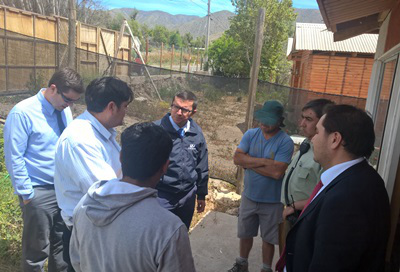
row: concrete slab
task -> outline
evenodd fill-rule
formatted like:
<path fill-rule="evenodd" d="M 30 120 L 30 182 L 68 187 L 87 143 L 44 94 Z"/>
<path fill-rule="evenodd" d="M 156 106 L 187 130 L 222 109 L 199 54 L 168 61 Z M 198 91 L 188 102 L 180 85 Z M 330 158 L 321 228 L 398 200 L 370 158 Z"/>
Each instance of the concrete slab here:
<path fill-rule="evenodd" d="M 232 267 L 239 252 L 239 240 L 237 237 L 237 217 L 223 213 L 211 211 L 204 217 L 202 221 L 193 228 L 190 235 L 191 246 L 196 269 L 197 272 L 221 272 L 226 271 Z M 253 247 L 249 257 L 249 272 L 261 271 L 260 270 L 262 264 L 261 251 L 262 242 L 260 237 L 256 237 L 254 241 Z M 279 251 L 276 245 L 273 266 L 274 266 L 279 257 Z"/>

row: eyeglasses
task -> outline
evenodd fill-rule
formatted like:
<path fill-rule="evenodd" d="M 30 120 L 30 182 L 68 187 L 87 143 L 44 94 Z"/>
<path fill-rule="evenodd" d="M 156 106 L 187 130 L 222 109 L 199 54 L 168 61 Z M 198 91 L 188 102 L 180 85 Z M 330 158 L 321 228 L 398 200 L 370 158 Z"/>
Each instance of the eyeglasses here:
<path fill-rule="evenodd" d="M 58 92 L 61 96 L 63 100 L 67 103 L 74 103 L 78 101 L 80 99 L 76 99 L 76 100 L 66 97 L 62 92 Z"/>
<path fill-rule="evenodd" d="M 193 111 L 191 110 L 189 110 L 178 106 L 174 104 L 171 104 L 171 108 L 177 111 L 182 110 L 180 111 L 184 114 L 187 114 Z"/>

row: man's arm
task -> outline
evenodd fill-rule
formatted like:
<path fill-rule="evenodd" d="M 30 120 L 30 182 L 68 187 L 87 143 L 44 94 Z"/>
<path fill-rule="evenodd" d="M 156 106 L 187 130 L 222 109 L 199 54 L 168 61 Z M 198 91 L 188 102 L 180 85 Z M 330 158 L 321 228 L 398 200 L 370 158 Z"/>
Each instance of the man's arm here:
<path fill-rule="evenodd" d="M 69 176 L 74 178 L 71 181 L 75 183 L 83 194 L 86 194 L 89 188 L 94 182 L 102 180 L 110 180 L 118 177 L 117 175 L 112 167 L 107 163 L 101 150 L 94 144 L 80 144 L 72 146 L 67 139 L 60 143 L 60 147 L 57 149 L 57 153 L 61 152 L 62 155 L 56 153 L 56 162 L 57 166 L 61 164 L 65 171 L 62 172 L 67 172 Z"/>
<path fill-rule="evenodd" d="M 342 194 L 338 191 L 334 197 L 325 198 L 323 205 L 320 209 L 318 219 L 316 223 L 314 236 L 313 240 L 314 246 L 313 254 L 308 271 L 313 272 L 328 271 L 326 272 L 345 271 L 356 271 L 358 262 L 356 262 L 362 258 L 363 248 L 367 248 L 371 238 L 368 234 L 368 230 L 365 226 L 369 225 L 368 217 L 362 212 L 368 205 L 359 201 L 355 201 L 353 197 L 349 197 L 349 194 Z M 333 187 L 332 191 L 337 189 Z"/>
<path fill-rule="evenodd" d="M 22 197 L 24 204 L 27 204 L 34 197 L 34 192 L 26 166 L 24 157 L 27 147 L 28 139 L 29 141 L 30 128 L 29 124 L 23 115 L 18 113 L 11 113 L 7 118 L 4 128 L 4 148 L 6 168 L 10 175 L 14 189 L 15 189 L 16 193 Z"/>
<path fill-rule="evenodd" d="M 273 179 L 277 179 L 277 180 L 283 177 L 288 166 L 288 164 L 283 162 L 275 161 L 272 160 L 272 164 L 270 165 L 265 165 L 261 167 L 252 168 L 255 172 L 261 175 L 273 178 Z"/>
<path fill-rule="evenodd" d="M 259 167 L 263 167 L 269 165 L 273 165 L 274 161 L 270 159 L 253 157 L 246 153 L 246 152 L 239 148 L 237 148 L 235 152 L 233 160 L 234 160 L 234 164 L 237 165 L 241 166 L 244 168 L 251 168 L 251 169 Z"/>
<path fill-rule="evenodd" d="M 305 200 L 297 201 L 294 202 L 294 205 L 286 206 L 286 207 L 283 211 L 283 219 L 286 219 L 287 216 L 294 213 L 295 209 L 298 210 L 303 210 L 303 207 L 304 209 L 306 202 L 307 204 L 308 199 Z"/>
<path fill-rule="evenodd" d="M 204 211 L 206 203 L 205 201 L 205 197 L 208 193 L 208 181 L 209 177 L 208 154 L 208 149 L 204 137 L 203 140 L 202 144 L 200 148 L 200 152 L 197 161 L 196 171 L 198 175 L 197 184 L 196 182 L 197 188 L 197 212 L 200 213 Z"/>
<path fill-rule="evenodd" d="M 261 175 L 277 179 L 281 178 L 284 174 L 289 164 L 270 159 L 253 157 L 249 155 L 239 148 L 238 147 L 234 155 L 234 163 L 243 167 L 251 169 L 257 173 Z"/>

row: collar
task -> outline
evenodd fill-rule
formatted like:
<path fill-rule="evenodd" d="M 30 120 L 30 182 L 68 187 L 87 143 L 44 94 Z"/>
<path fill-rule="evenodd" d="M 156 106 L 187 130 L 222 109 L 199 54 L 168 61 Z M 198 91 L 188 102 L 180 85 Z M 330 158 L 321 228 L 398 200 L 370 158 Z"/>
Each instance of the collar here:
<path fill-rule="evenodd" d="M 361 162 L 365 159 L 363 158 L 357 158 L 357 159 L 338 164 L 326 170 L 321 176 L 321 182 L 323 183 L 323 187 L 325 187 L 329 185 L 334 179 L 346 170 L 352 166 Z"/>
<path fill-rule="evenodd" d="M 103 126 L 91 113 L 86 110 L 85 111 L 82 115 L 83 119 L 85 119 L 89 120 L 91 124 L 101 135 L 107 139 L 111 139 L 116 137 L 116 130 L 113 128 L 108 129 Z"/>
<path fill-rule="evenodd" d="M 178 131 L 180 128 L 173 120 L 170 114 L 169 116 L 169 120 L 171 124 L 176 131 Z M 186 124 L 182 127 L 185 133 L 188 131 L 189 131 L 190 127 L 190 120 L 188 120 Z"/>
<path fill-rule="evenodd" d="M 45 98 L 42 92 L 45 90 L 46 90 L 46 88 L 42 88 L 36 95 L 39 101 L 48 113 L 51 115 L 54 113 L 55 109 L 51 103 Z"/>

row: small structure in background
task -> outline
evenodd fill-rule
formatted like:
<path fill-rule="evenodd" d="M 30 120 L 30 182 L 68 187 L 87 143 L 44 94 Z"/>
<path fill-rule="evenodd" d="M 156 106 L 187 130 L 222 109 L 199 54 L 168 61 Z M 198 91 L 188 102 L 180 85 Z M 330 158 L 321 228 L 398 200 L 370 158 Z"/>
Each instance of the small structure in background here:
<path fill-rule="evenodd" d="M 378 38 L 378 34 L 364 34 L 339 42 L 334 42 L 334 36 L 332 32 L 328 31 L 325 24 L 296 23 L 296 27 L 291 49 L 288 49 L 288 58 L 293 61 L 291 87 L 311 90 L 316 92 L 323 93 L 350 96 L 360 98 L 366 98 L 368 93 L 368 89 Z"/>

